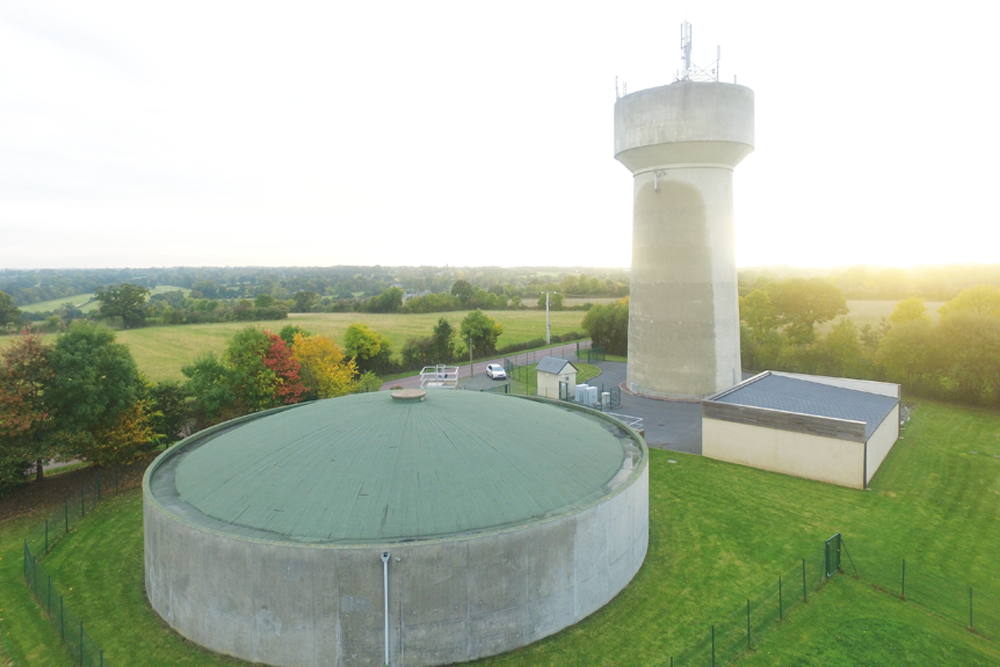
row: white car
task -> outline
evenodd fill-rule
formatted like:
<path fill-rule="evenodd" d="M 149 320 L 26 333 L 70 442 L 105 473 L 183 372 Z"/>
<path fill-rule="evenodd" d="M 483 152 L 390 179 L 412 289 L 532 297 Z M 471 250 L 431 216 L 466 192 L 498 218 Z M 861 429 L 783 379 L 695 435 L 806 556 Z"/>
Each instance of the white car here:
<path fill-rule="evenodd" d="M 506 380 L 507 376 L 504 367 L 499 364 L 488 364 L 486 370 L 487 376 L 494 380 Z"/>

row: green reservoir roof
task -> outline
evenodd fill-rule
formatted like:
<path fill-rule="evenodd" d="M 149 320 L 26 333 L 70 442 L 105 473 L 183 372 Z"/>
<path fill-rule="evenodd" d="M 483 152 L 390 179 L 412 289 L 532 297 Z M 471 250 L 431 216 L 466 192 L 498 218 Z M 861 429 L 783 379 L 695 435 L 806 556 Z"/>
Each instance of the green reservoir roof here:
<path fill-rule="evenodd" d="M 451 538 L 477 532 L 500 530 L 577 511 L 624 487 L 646 465 L 646 447 L 634 433 L 604 416 L 567 405 L 480 392 L 439 390 L 428 392 L 426 400 L 395 401 L 384 391 L 309 403 L 229 423 L 191 437 L 161 455 L 146 475 L 147 495 L 184 522 L 249 538 L 307 543 L 356 544 Z"/>

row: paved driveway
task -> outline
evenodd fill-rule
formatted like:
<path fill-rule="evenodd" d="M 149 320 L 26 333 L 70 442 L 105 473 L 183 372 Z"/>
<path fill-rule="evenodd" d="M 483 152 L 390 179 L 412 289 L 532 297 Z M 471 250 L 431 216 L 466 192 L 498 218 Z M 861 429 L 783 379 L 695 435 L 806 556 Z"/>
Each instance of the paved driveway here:
<path fill-rule="evenodd" d="M 623 405 L 614 412 L 642 418 L 646 441 L 650 447 L 696 454 L 702 454 L 701 437 L 701 402 L 676 401 L 645 398 L 629 393 L 623 388 L 621 393 Z M 592 379 L 590 383 L 624 387 L 627 368 L 626 362 L 595 362 L 602 371 L 601 375 Z"/>
<path fill-rule="evenodd" d="M 701 437 L 701 407 L 698 401 L 674 401 L 646 398 L 634 395 L 622 388 L 622 406 L 614 412 L 642 418 L 647 444 L 655 448 L 697 454 L 702 454 Z M 500 386 L 504 382 L 491 380 L 484 374 L 487 363 L 502 363 L 503 356 L 495 359 L 477 362 L 471 372 L 468 364 L 460 367 L 459 376 L 463 389 L 476 390 Z M 506 356 L 518 365 L 528 365 L 536 363 L 546 356 L 556 356 L 571 360 L 576 360 L 576 343 L 570 343 L 558 347 Z M 613 386 L 625 386 L 627 363 L 606 361 L 593 364 L 601 369 L 601 374 L 589 381 L 592 385 L 608 387 Z M 383 390 L 397 385 L 406 388 L 419 388 L 419 375 L 384 383 Z"/>

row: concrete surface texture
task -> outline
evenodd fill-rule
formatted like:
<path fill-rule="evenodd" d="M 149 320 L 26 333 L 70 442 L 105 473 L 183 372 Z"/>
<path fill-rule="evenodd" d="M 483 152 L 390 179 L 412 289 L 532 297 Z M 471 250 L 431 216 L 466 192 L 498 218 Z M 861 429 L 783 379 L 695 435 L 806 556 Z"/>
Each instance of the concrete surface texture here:
<path fill-rule="evenodd" d="M 426 423 L 415 428 L 414 440 L 389 424 L 394 439 L 370 434 L 355 444 L 366 451 L 346 479 L 329 477 L 328 472 L 350 464 L 324 443 L 331 435 L 309 436 L 310 422 L 322 431 L 331 424 L 320 415 L 307 415 L 305 406 L 260 415 L 198 434 L 165 452 L 148 470 L 144 483 L 146 591 L 153 607 L 177 632 L 209 649 L 255 662 L 276 665 L 437 665 L 473 660 L 528 644 L 576 622 L 603 606 L 628 584 L 643 562 L 648 544 L 648 452 L 638 435 L 597 412 L 542 400 L 471 392 L 431 393 L 423 403 L 393 406 L 387 392 L 365 400 L 386 400 L 400 423 L 420 422 L 422 408 L 458 401 L 454 415 L 440 417 L 436 436 Z M 501 509 L 481 514 L 465 531 L 448 534 L 438 521 L 428 532 L 389 517 L 395 503 L 418 504 L 425 486 L 438 487 L 427 512 L 435 518 L 461 515 L 467 508 L 492 504 L 524 508 L 525 482 L 515 472 L 536 466 L 552 473 L 529 484 L 565 492 L 563 498 L 535 511 L 506 516 Z M 276 438 L 294 428 L 295 420 L 306 425 L 289 450 L 272 442 L 270 463 L 278 477 L 262 478 L 268 488 L 281 478 L 283 489 L 238 490 L 260 476 L 226 473 L 225 457 L 193 456 L 198 450 L 240 442 L 252 448 L 260 432 Z M 485 413 L 476 404 L 507 424 L 548 412 L 554 429 L 537 428 L 533 438 L 486 436 L 451 423 L 466 424 Z M 602 473 L 591 466 L 581 468 L 585 488 L 577 487 L 572 476 L 582 456 L 546 461 L 538 452 L 571 432 L 575 448 L 602 458 L 613 449 L 617 463 Z M 188 455 L 193 466 L 222 465 L 215 498 L 189 490 L 195 478 L 180 481 Z M 424 451 L 431 469 L 446 467 L 449 455 L 456 467 L 431 480 L 416 459 L 403 457 L 397 469 L 390 464 L 401 447 Z M 371 524 L 356 541 L 340 533 L 328 519 L 339 516 L 368 517 Z M 314 514 L 296 522 L 269 519 L 262 507 L 252 505 L 258 495 L 270 499 L 275 514 L 291 508 Z M 410 472 L 416 495 L 401 500 L 381 478 Z M 319 474 L 300 470 L 304 483 L 284 478 L 304 455 Z M 337 422 L 357 411 L 362 432 L 373 417 L 361 408 L 337 414 Z M 334 488 L 338 484 L 353 488 L 354 507 Z M 477 482 L 474 489 L 457 478 L 465 467 Z M 488 481 L 491 470 L 507 470 L 512 479 Z M 383 577 L 382 552 L 388 552 L 388 588 Z M 229 514 L 241 501 L 247 504 L 246 516 Z M 307 526 L 300 534 L 280 534 L 291 526 Z M 386 610 L 388 614 L 388 659 L 385 663 Z M 328 466 L 323 454 L 328 451 L 339 463 Z M 293 496 L 315 499 L 311 508 Z M 202 509 L 187 502 L 183 487 Z M 230 460 L 227 467 L 240 469 L 244 464 Z M 210 472 L 198 484 L 213 484 Z M 583 442 L 577 421 L 585 423 Z M 394 528 L 381 537 L 383 524 Z"/>
<path fill-rule="evenodd" d="M 677 82 L 624 96 L 615 104 L 615 157 L 634 174 L 633 234 L 627 387 L 636 394 L 661 398 L 702 398 L 737 384 L 741 378 L 738 304 L 731 175 L 735 166 L 754 149 L 754 96 L 749 87 L 713 82 Z"/>

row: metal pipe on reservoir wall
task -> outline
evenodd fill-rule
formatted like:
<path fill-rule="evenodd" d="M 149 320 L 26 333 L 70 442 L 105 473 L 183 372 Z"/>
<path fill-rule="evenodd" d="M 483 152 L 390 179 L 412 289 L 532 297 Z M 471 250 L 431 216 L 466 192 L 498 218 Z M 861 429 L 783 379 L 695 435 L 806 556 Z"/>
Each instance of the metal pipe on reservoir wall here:
<path fill-rule="evenodd" d="M 384 650 L 384 665 L 390 665 L 389 644 L 389 620 L 388 571 L 388 564 L 390 556 L 389 552 L 386 551 L 381 554 L 381 559 L 383 563 L 384 587 L 384 617 L 385 627 Z"/>

